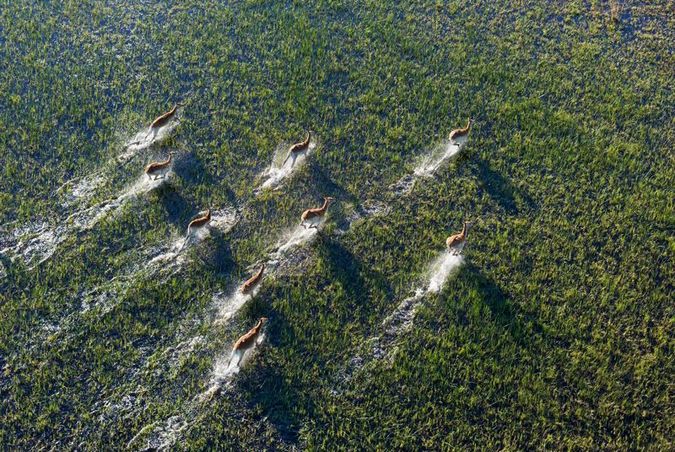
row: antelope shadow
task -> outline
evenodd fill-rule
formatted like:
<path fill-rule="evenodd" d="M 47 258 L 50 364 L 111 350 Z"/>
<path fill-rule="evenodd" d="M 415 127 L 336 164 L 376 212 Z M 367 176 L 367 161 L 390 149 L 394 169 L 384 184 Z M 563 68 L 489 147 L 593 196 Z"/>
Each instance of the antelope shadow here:
<path fill-rule="evenodd" d="M 220 276 L 230 274 L 236 267 L 236 263 L 233 257 L 229 241 L 225 237 L 224 233 L 214 228 L 211 228 L 208 240 L 209 246 L 200 248 L 199 255 L 201 259 L 215 274 Z"/>
<path fill-rule="evenodd" d="M 367 312 L 363 307 L 368 306 L 368 301 L 371 296 L 371 292 L 379 292 L 388 297 L 392 295 L 392 290 L 386 279 L 379 273 L 371 269 L 365 268 L 355 255 L 347 249 L 340 242 L 322 233 L 318 238 L 317 251 L 327 267 L 331 280 L 339 282 L 351 302 L 349 306 L 344 307 L 352 314 L 349 320 L 354 320 L 354 314 L 358 314 L 362 325 L 367 324 Z M 361 275 L 368 275 L 367 279 Z"/>
<path fill-rule="evenodd" d="M 523 346 L 529 346 L 536 341 L 537 336 L 544 339 L 550 339 L 541 324 L 532 314 L 521 312 L 518 307 L 513 305 L 510 299 L 493 279 L 483 274 L 479 268 L 469 261 L 460 270 L 457 277 L 460 283 L 467 285 L 472 290 L 478 293 L 490 312 L 493 320 L 498 326 L 508 331 L 517 343 Z M 458 322 L 464 324 L 468 323 L 464 309 L 458 309 Z"/>
<path fill-rule="evenodd" d="M 246 373 L 246 377 L 239 380 L 241 391 L 250 409 L 259 408 L 280 434 L 282 440 L 291 444 L 297 443 L 303 422 L 308 416 L 312 418 L 313 405 L 303 389 L 302 382 L 288 382 L 278 364 L 262 351 L 256 360 L 249 363 L 251 368 Z M 288 328 L 288 321 L 282 312 L 275 311 L 267 326 L 266 334 L 269 345 L 278 346 L 280 342 L 289 343 L 295 342 L 295 338 L 289 335 L 293 328 Z"/>
<path fill-rule="evenodd" d="M 479 158 L 474 158 L 478 177 L 482 183 L 483 187 L 491 198 L 505 210 L 509 214 L 519 214 L 518 199 L 520 199 L 527 209 L 531 209 L 536 206 L 530 196 L 522 190 L 514 186 L 513 183 L 497 171 L 490 167 L 489 163 L 484 160 Z"/>
<path fill-rule="evenodd" d="M 190 217 L 194 212 L 193 208 L 175 187 L 170 184 L 164 184 L 157 190 L 157 194 L 167 214 L 167 220 L 182 230 L 186 229 Z"/>

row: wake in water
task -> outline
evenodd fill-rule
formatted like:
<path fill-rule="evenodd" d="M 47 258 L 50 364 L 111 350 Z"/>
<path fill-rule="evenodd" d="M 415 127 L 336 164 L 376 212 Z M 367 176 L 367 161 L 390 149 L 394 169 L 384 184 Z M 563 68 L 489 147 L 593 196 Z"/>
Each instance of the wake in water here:
<path fill-rule="evenodd" d="M 87 199 L 90 199 L 98 188 L 104 183 L 105 179 L 103 175 L 105 171 L 101 170 L 87 175 L 79 179 L 72 180 L 67 182 L 57 189 L 54 193 L 60 193 L 68 186 L 72 186 L 72 189 L 65 194 L 66 198 L 62 203 L 62 207 L 69 207 L 77 203 Z"/>
<path fill-rule="evenodd" d="M 172 173 L 169 169 L 165 174 L 165 177 L 160 179 L 150 179 L 145 173 L 137 179 L 131 186 L 127 188 L 118 196 L 86 210 L 94 213 L 93 218 L 87 221 L 83 216 L 83 212 L 77 212 L 68 217 L 67 221 L 73 220 L 78 227 L 83 230 L 90 229 L 109 213 L 115 211 L 124 206 L 127 201 L 135 197 L 149 193 L 165 184 Z"/>
<path fill-rule="evenodd" d="M 156 143 L 160 143 L 170 137 L 175 128 L 181 123 L 177 116 L 167 124 L 157 128 L 151 128 L 149 127 L 137 133 L 130 141 L 125 144 L 124 152 L 117 157 L 118 163 L 125 163 L 132 159 L 138 152 L 148 148 Z"/>
<path fill-rule="evenodd" d="M 209 400 L 214 395 L 220 392 L 225 388 L 228 388 L 233 376 L 237 374 L 247 363 L 256 352 L 257 348 L 265 341 L 265 334 L 263 330 L 249 347 L 248 345 L 246 349 L 232 350 L 228 357 L 222 356 L 218 358 L 209 382 L 208 389 L 194 399 L 203 402 Z"/>
<path fill-rule="evenodd" d="M 435 146 L 431 151 L 421 157 L 412 174 L 407 175 L 402 178 L 395 184 L 390 187 L 397 196 L 406 195 L 411 192 L 417 180 L 422 177 L 431 177 L 453 157 L 456 156 L 466 143 L 468 137 L 464 136 L 451 141 L 447 140 L 440 144 Z"/>
<path fill-rule="evenodd" d="M 439 293 L 451 275 L 463 264 L 464 260 L 462 256 L 445 252 L 432 261 L 429 265 L 426 278 L 425 286 L 415 288 L 415 294 L 403 300 L 392 313 L 382 323 L 382 335 L 371 338 L 365 342 L 365 349 L 362 354 L 356 356 L 351 359 L 346 369 L 341 372 L 341 381 L 348 381 L 353 375 L 374 359 L 381 360 L 392 356 L 391 351 L 397 339 L 411 328 L 418 308 L 427 294 Z"/>
<path fill-rule="evenodd" d="M 430 177 L 448 161 L 452 157 L 458 153 L 466 142 L 466 137 L 462 137 L 452 141 L 447 141 L 436 147 L 428 154 L 423 157 L 414 171 L 415 176 L 420 177 Z"/>
<path fill-rule="evenodd" d="M 25 262 L 30 263 L 37 261 L 32 268 L 48 260 L 54 253 L 59 245 L 77 230 L 87 230 L 91 228 L 109 213 L 115 211 L 124 205 L 130 199 L 150 192 L 165 183 L 166 179 L 150 180 L 144 174 L 137 181 L 118 196 L 90 207 L 76 211 L 53 226 L 46 221 L 32 224 L 15 232 L 9 236 L 2 239 L 0 243 L 7 243 L 6 247 L 0 251 L 0 254 L 7 255 L 21 256 Z"/>
<path fill-rule="evenodd" d="M 359 206 L 355 208 L 351 205 L 345 206 L 346 216 L 341 224 L 335 230 L 335 235 L 340 236 L 346 234 L 357 221 L 366 219 L 372 217 L 388 215 L 391 209 L 385 202 L 370 199 L 365 201 Z"/>
<path fill-rule="evenodd" d="M 209 236 L 211 229 L 216 229 L 224 234 L 229 232 L 236 224 L 239 218 L 238 212 L 232 208 L 226 208 L 217 210 L 211 212 L 211 220 L 207 226 L 191 230 L 187 235 L 178 237 L 174 236 L 168 246 L 160 248 L 159 253 L 152 257 L 148 263 L 151 266 L 161 264 L 168 268 L 181 265 L 185 259 L 183 251 L 191 246 L 195 246 Z"/>
<path fill-rule="evenodd" d="M 463 257 L 460 255 L 456 255 L 445 252 L 432 261 L 428 268 L 426 287 L 418 287 L 415 291 L 414 295 L 402 301 L 394 312 L 384 320 L 383 325 L 385 332 L 385 337 L 390 336 L 394 338 L 406 331 L 411 327 L 417 309 L 426 295 L 440 292 L 451 274 L 463 264 Z"/>
<path fill-rule="evenodd" d="M 219 325 L 224 323 L 231 319 L 247 302 L 256 296 L 260 288 L 260 284 L 244 295 L 238 287 L 235 290 L 228 293 L 218 293 L 213 296 L 213 301 L 218 311 L 214 324 Z"/>
<path fill-rule="evenodd" d="M 265 170 L 260 176 L 265 179 L 260 186 L 254 191 L 257 195 L 268 189 L 276 189 L 280 188 L 281 183 L 301 167 L 309 156 L 317 148 L 317 141 L 312 138 L 307 149 L 291 156 L 288 160 L 290 143 L 281 143 L 276 149 L 270 167 Z"/>
<path fill-rule="evenodd" d="M 140 439 L 148 434 L 151 436 L 147 439 L 146 448 L 154 450 L 164 450 L 172 447 L 180 437 L 181 433 L 195 421 L 202 405 L 209 402 L 215 396 L 231 389 L 234 376 L 245 366 L 256 352 L 258 347 L 265 341 L 265 334 L 263 331 L 256 340 L 250 349 L 233 351 L 228 355 L 224 355 L 217 358 L 213 371 L 207 384 L 207 389 L 193 398 L 183 406 L 179 414 L 169 417 L 164 424 L 159 426 L 155 423 L 150 424 L 137 433 L 127 445 L 130 449 Z"/>
<path fill-rule="evenodd" d="M 4 247 L 0 251 L 0 256 L 7 257 L 14 256 L 9 259 L 11 260 L 18 256 L 22 257 L 25 262 L 29 264 L 38 261 L 30 268 L 33 268 L 48 260 L 54 253 L 59 244 L 63 242 L 67 237 L 68 228 L 61 224 L 53 227 L 46 221 L 31 223 L 5 236 L 0 239 L 0 246 Z"/>
<path fill-rule="evenodd" d="M 276 251 L 271 254 L 272 260 L 269 262 L 273 265 L 276 264 L 276 259 L 280 258 L 290 250 L 304 244 L 309 243 L 315 239 L 317 235 L 319 226 L 323 224 L 323 220 L 317 224 L 317 227 L 307 228 L 299 226 L 283 235 L 282 239 L 278 242 Z"/>

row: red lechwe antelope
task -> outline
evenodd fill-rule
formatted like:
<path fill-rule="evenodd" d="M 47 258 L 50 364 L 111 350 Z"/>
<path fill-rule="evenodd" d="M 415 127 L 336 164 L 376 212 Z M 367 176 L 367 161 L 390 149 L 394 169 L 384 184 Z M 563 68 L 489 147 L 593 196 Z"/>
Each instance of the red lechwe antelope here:
<path fill-rule="evenodd" d="M 211 210 L 207 209 L 206 213 L 192 220 L 188 225 L 186 237 L 179 251 L 180 252 L 186 246 L 189 241 L 191 237 L 191 233 L 195 230 L 199 230 L 203 228 L 210 222 L 211 218 Z"/>
<path fill-rule="evenodd" d="M 169 153 L 168 158 L 164 161 L 159 161 L 153 162 L 149 164 L 145 167 L 145 172 L 151 180 L 155 180 L 161 177 L 164 178 L 165 176 L 165 171 L 171 164 L 172 158 L 175 153 L 173 151 Z"/>
<path fill-rule="evenodd" d="M 461 232 L 450 236 L 446 240 L 446 244 L 448 251 L 454 255 L 459 255 L 464 247 L 466 243 L 468 228 L 471 222 L 465 221 Z"/>
<path fill-rule="evenodd" d="M 249 279 L 241 286 L 240 291 L 242 294 L 246 294 L 253 290 L 258 283 L 259 283 L 262 278 L 265 269 L 265 265 L 263 263 L 258 272 Z"/>
<path fill-rule="evenodd" d="M 164 113 L 153 120 L 149 127 L 148 133 L 146 134 L 145 139 L 147 139 L 150 134 L 153 134 L 153 139 L 157 133 L 160 128 L 165 125 L 174 117 L 177 112 L 177 108 L 184 105 L 180 103 L 176 103 L 172 108 L 172 109 Z"/>
<path fill-rule="evenodd" d="M 318 208 L 308 209 L 303 212 L 301 216 L 301 224 L 306 230 L 308 222 L 310 224 L 309 228 L 317 228 L 317 226 L 320 221 L 325 215 L 329 205 L 335 200 L 331 197 L 324 197 L 324 202 L 322 206 Z"/>
<path fill-rule="evenodd" d="M 258 321 L 256 325 L 245 334 L 240 337 L 234 345 L 230 362 L 230 367 L 236 358 L 236 366 L 238 366 L 245 352 L 253 347 L 260 334 L 261 328 L 268 319 L 265 317 L 261 317 Z"/>
<path fill-rule="evenodd" d="M 288 154 L 282 165 L 285 165 L 289 158 L 293 157 L 293 159 L 291 167 L 293 167 L 298 156 L 300 152 L 305 151 L 309 147 L 311 136 L 311 134 L 308 130 L 307 134 L 306 139 L 300 142 L 293 144 L 289 149 Z"/>
<path fill-rule="evenodd" d="M 457 139 L 463 137 L 467 136 L 471 128 L 471 126 L 473 121 L 470 117 L 468 120 L 467 126 L 463 128 L 456 129 L 451 131 L 449 135 L 449 139 L 451 143 L 455 144 Z"/>

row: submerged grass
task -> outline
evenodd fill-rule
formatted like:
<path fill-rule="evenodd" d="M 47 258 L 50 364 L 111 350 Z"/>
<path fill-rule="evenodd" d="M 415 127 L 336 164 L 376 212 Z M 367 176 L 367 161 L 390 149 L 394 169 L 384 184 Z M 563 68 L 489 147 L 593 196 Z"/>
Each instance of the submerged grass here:
<path fill-rule="evenodd" d="M 59 224 L 85 202 L 53 195 L 67 181 L 104 171 L 93 189 L 84 183 L 86 203 L 95 204 L 118 195 L 142 174 L 142 166 L 174 149 L 181 151 L 169 183 L 131 198 L 87 229 L 65 234 L 50 259 L 35 267 L 4 252 L 0 257 L 0 444 L 5 448 L 123 448 L 149 425 L 170 426 L 208 385 L 220 359 L 259 316 L 270 317 L 265 342 L 232 381 L 233 390 L 201 406 L 179 430 L 180 448 L 440 449 L 445 448 L 669 448 L 674 427 L 670 382 L 673 371 L 673 143 L 673 19 L 668 2 L 530 2 L 412 2 L 398 5 L 331 0 L 312 2 L 182 2 L 178 4 L 94 0 L 83 2 L 5 2 L 0 9 L 0 216 L 2 235 L 41 221 Z M 439 292 L 428 294 L 410 330 L 396 339 L 395 356 L 345 382 L 336 381 L 356 351 L 425 277 L 427 266 L 465 219 L 474 221 L 464 263 Z M 250 266 L 266 259 L 283 231 L 297 226 L 302 210 L 316 205 L 324 194 L 337 198 L 324 229 L 285 255 L 285 270 L 269 279 L 228 321 L 213 325 L 213 294 L 226 293 L 250 275 Z M 207 208 L 238 210 L 238 222 L 229 232 L 215 228 L 198 244 L 187 248 L 177 268 L 142 271 L 173 237 L 182 237 L 190 217 Z M 468 142 L 458 155 L 416 183 L 405 197 L 389 197 L 389 187 L 411 172 L 431 143 L 440 143 L 469 116 L 476 120 Z M 254 192 L 279 143 L 300 137 L 309 129 L 322 139 L 315 152 L 275 191 Z M 124 165 L 111 164 L 153 117 L 190 95 L 172 136 L 141 150 Z M 365 216 L 341 234 L 337 228 L 349 208 L 386 200 L 387 215 Z"/>

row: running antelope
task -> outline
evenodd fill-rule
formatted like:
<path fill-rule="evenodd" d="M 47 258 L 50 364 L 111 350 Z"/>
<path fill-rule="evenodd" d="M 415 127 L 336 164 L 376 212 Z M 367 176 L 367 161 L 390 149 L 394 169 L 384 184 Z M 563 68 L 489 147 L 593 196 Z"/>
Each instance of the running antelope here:
<path fill-rule="evenodd" d="M 211 219 L 211 212 L 208 208 L 205 214 L 194 219 L 189 223 L 188 228 L 188 234 L 194 229 L 203 227 L 209 223 Z"/>
<path fill-rule="evenodd" d="M 261 317 L 258 321 L 256 325 L 245 334 L 240 337 L 235 344 L 232 351 L 232 356 L 230 362 L 231 367 L 233 362 L 236 358 L 236 366 L 238 366 L 245 352 L 252 348 L 259 336 L 261 328 L 268 319 L 265 317 Z"/>
<path fill-rule="evenodd" d="M 159 178 L 164 178 L 166 174 L 165 170 L 169 167 L 172 161 L 172 158 L 175 153 L 172 150 L 165 161 L 159 161 L 153 162 L 149 164 L 145 167 L 145 172 L 151 180 L 155 180 Z"/>
<path fill-rule="evenodd" d="M 446 244 L 448 251 L 454 255 L 459 255 L 466 243 L 467 234 L 470 223 L 464 220 L 463 228 L 461 232 L 450 236 L 446 240 Z"/>
<path fill-rule="evenodd" d="M 265 269 L 265 265 L 263 263 L 258 272 L 249 279 L 241 286 L 240 290 L 242 294 L 246 294 L 253 290 L 260 281 L 262 279 L 263 273 Z"/>
<path fill-rule="evenodd" d="M 159 129 L 160 128 L 165 125 L 174 117 L 177 112 L 177 108 L 185 104 L 177 103 L 168 111 L 159 116 L 155 119 L 150 124 L 148 132 L 145 137 L 146 141 L 150 134 L 153 134 L 153 140 L 156 135 Z"/>
<path fill-rule="evenodd" d="M 306 230 L 308 222 L 310 224 L 309 228 L 317 228 L 317 226 L 320 221 L 324 216 L 329 206 L 335 199 L 331 197 L 324 197 L 324 202 L 322 206 L 318 208 L 308 209 L 303 212 L 301 216 L 301 224 Z"/>
<path fill-rule="evenodd" d="M 211 218 L 211 210 L 207 209 L 206 213 L 192 220 L 188 225 L 186 237 L 181 248 L 179 252 L 185 247 L 190 240 L 192 236 L 191 235 L 192 231 L 199 230 L 203 228 L 210 222 Z"/>
<path fill-rule="evenodd" d="M 311 134 L 308 130 L 307 134 L 306 139 L 300 142 L 293 144 L 289 149 L 288 154 L 282 165 L 285 165 L 289 158 L 293 157 L 293 159 L 291 167 L 293 167 L 298 156 L 300 152 L 304 151 L 308 148 L 310 143 Z"/>
<path fill-rule="evenodd" d="M 463 128 L 456 129 L 451 131 L 449 135 L 449 139 L 453 144 L 456 143 L 456 139 L 467 136 L 471 128 L 472 123 L 472 119 L 470 117 L 468 120 L 467 126 Z"/>

